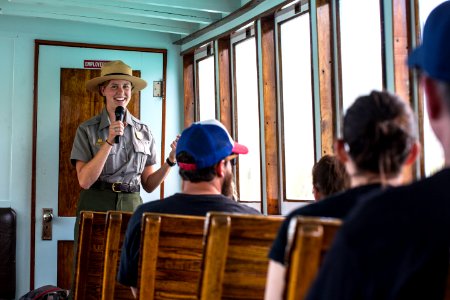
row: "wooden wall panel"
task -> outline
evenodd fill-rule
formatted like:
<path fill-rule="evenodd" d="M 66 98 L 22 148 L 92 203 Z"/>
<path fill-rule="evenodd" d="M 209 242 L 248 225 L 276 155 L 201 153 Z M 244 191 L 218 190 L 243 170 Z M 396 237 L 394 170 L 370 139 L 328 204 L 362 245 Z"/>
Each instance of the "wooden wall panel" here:
<path fill-rule="evenodd" d="M 262 59 L 263 92 L 264 98 L 264 114 L 265 146 L 266 160 L 264 161 L 266 170 L 266 176 L 267 210 L 268 214 L 281 214 L 279 199 L 278 160 L 277 117 L 277 86 L 276 81 L 275 34 L 275 24 L 273 16 L 268 16 L 261 19 Z"/>
<path fill-rule="evenodd" d="M 414 16 L 414 20 L 408 20 L 408 24 L 412 23 L 415 29 L 416 35 L 414 38 L 410 32 L 408 36 L 411 40 L 409 42 L 410 47 L 411 47 L 413 39 L 415 40 L 415 44 L 418 45 L 420 42 L 420 38 L 421 34 L 420 33 L 421 29 L 419 17 L 419 7 L 418 0 L 414 0 L 411 5 L 414 5 L 414 10 L 415 14 Z M 424 111 L 423 107 L 424 103 L 424 93 L 422 85 L 418 85 L 417 98 L 418 109 L 417 113 L 418 117 L 418 120 L 424 120 Z M 423 178 L 425 176 L 424 153 L 427 149 L 422 148 L 420 159 L 420 174 Z M 423 148 L 424 142 L 424 134 L 423 121 L 419 123 L 419 132 L 420 142 Z M 410 83 L 414 81 L 413 74 L 410 69 Z M 407 5 L 407 10 L 413 8 L 408 6 L 409 1 Z"/>
<path fill-rule="evenodd" d="M 322 155 L 333 154 L 333 145 L 336 133 L 335 120 L 335 108 L 333 76 L 332 28 L 331 9 L 331 5 L 330 0 L 321 0 L 317 2 L 317 21 L 318 43 L 319 80 L 320 96 L 320 110 L 321 142 L 322 146 L 321 151 Z"/>
<path fill-rule="evenodd" d="M 193 53 L 191 54 L 187 54 L 183 56 L 183 70 L 184 92 L 184 128 L 188 127 L 195 119 L 195 105 L 194 100 L 195 102 L 194 67 L 194 57 Z"/>
<path fill-rule="evenodd" d="M 72 280 L 71 275 L 72 277 L 72 269 L 74 265 L 73 263 L 74 257 L 74 251 L 73 249 L 74 245 L 74 241 L 58 241 L 57 248 L 57 254 L 58 258 L 57 263 L 57 286 L 64 289 L 70 289 Z"/>
<path fill-rule="evenodd" d="M 409 48 L 411 44 L 409 39 L 410 35 L 408 29 L 409 19 L 409 1 L 405 0 L 394 0 L 392 4 L 393 6 L 393 37 L 394 63 L 395 93 L 408 103 L 412 104 L 410 85 L 410 75 L 406 61 L 408 56 Z M 411 183 L 415 177 L 415 165 L 413 165 L 406 167 L 403 173 L 404 183 Z"/>
<path fill-rule="evenodd" d="M 232 105 L 231 82 L 231 64 L 230 55 L 231 47 L 229 38 L 228 36 L 218 40 L 218 51 L 219 79 L 219 86 L 220 108 L 220 120 L 228 130 L 232 134 Z"/>
<path fill-rule="evenodd" d="M 411 103 L 409 85 L 409 74 L 408 67 L 406 63 L 409 45 L 408 38 L 407 18 L 408 14 L 406 7 L 406 0 L 393 0 L 393 29 L 394 39 L 393 43 L 394 49 L 394 68 L 395 88 L 395 92 L 403 99 Z"/>

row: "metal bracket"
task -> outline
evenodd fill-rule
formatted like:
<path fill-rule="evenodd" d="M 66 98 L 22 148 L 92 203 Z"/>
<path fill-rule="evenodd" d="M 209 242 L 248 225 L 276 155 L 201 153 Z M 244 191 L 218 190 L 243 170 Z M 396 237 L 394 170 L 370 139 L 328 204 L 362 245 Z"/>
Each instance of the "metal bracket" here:
<path fill-rule="evenodd" d="M 153 97 L 162 97 L 162 86 L 163 82 L 161 81 L 154 81 L 153 84 Z"/>

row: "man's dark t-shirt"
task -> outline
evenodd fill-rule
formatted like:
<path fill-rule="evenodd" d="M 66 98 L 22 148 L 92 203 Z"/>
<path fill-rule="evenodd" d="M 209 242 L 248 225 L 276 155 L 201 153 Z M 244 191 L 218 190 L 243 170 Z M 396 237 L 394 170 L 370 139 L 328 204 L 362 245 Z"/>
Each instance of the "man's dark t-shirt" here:
<path fill-rule="evenodd" d="M 209 211 L 231 212 L 249 214 L 260 214 L 258 211 L 250 207 L 238 203 L 222 195 L 191 195 L 179 193 L 164 199 L 145 203 L 139 206 L 134 213 L 129 222 L 121 254 L 118 276 L 118 281 L 123 284 L 129 286 L 137 287 L 138 269 L 138 264 L 140 248 L 141 228 L 141 221 L 143 213 L 148 212 L 188 215 L 199 216 L 205 216 Z"/>

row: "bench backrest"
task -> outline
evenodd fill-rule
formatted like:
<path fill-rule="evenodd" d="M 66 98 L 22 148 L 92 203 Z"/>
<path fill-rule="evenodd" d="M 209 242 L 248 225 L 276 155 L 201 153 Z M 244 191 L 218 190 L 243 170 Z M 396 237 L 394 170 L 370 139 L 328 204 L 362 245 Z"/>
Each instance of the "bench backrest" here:
<path fill-rule="evenodd" d="M 80 215 L 79 237 L 75 275 L 74 292 L 74 300 L 103 299 L 134 299 L 131 292 L 130 288 L 120 285 L 116 280 L 117 272 L 122 244 L 128 222 L 132 214 L 130 212 L 110 211 L 106 213 L 102 212 L 82 211 Z"/>
<path fill-rule="evenodd" d="M 285 285 L 285 299 L 293 300 L 294 299 L 304 299 L 308 290 L 316 276 L 324 256 L 331 246 L 335 235 L 342 223 L 339 219 L 319 217 L 307 217 L 299 216 L 292 219 L 289 225 L 288 236 L 288 241 L 286 253 L 287 263 L 287 269 Z"/>
<path fill-rule="evenodd" d="M 268 253 L 284 217 L 270 217 L 258 215 L 251 215 L 213 212 L 208 214 L 207 218 L 204 261 L 202 269 L 202 277 L 199 292 L 200 298 L 209 300 L 220 299 L 263 299 L 265 288 L 268 265 Z"/>
<path fill-rule="evenodd" d="M 201 266 L 203 250 L 203 232 L 205 217 L 148 213 L 144 213 L 142 224 L 140 270 L 139 299 L 197 299 L 197 293 L 201 270 Z"/>
<path fill-rule="evenodd" d="M 118 267 L 120 262 L 120 258 L 121 250 L 125 236 L 125 234 L 132 212 L 110 211 L 107 214 L 106 236 L 105 247 L 105 252 L 102 291 L 102 300 L 125 299 L 134 299 L 132 294 L 130 288 L 122 285 L 116 281 Z"/>
<path fill-rule="evenodd" d="M 101 299 L 104 261 L 106 228 L 106 213 L 102 212 L 82 211 L 80 214 L 80 219 L 79 234 L 75 272 L 74 295 L 75 300 Z"/>

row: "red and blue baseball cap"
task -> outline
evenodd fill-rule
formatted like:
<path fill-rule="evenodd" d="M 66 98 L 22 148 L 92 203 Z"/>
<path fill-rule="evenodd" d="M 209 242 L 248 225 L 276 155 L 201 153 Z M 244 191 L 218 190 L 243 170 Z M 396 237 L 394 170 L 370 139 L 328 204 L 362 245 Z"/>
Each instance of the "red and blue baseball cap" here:
<path fill-rule="evenodd" d="M 179 168 L 190 171 L 204 168 L 212 166 L 216 164 L 223 159 L 233 154 L 248 154 L 248 149 L 246 146 L 239 144 L 233 140 L 224 126 L 218 120 L 208 120 L 194 123 L 183 131 L 178 141 L 176 149 L 176 155 L 182 152 L 185 152 L 194 158 L 195 163 L 188 163 L 178 162 Z"/>
<path fill-rule="evenodd" d="M 432 11 L 428 17 L 424 26 L 422 44 L 413 50 L 408 57 L 408 66 L 418 68 L 426 72 L 429 77 L 447 82 L 450 82 L 450 61 L 449 57 L 450 51 L 450 1 L 445 1 L 434 9 Z"/>

